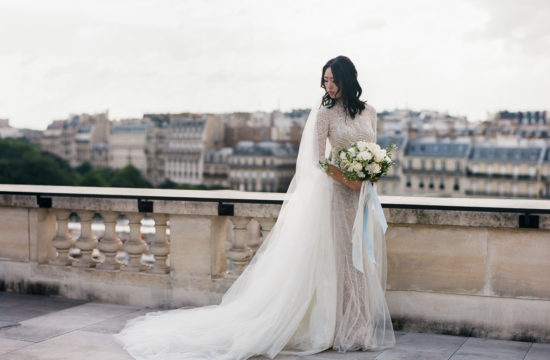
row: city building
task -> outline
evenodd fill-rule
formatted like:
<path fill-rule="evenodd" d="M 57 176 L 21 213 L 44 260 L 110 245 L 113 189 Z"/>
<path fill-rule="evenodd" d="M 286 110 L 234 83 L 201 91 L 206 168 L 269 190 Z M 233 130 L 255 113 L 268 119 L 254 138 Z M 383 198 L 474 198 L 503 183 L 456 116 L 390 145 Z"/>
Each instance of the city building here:
<path fill-rule="evenodd" d="M 212 149 L 207 151 L 205 155 L 203 177 L 203 185 L 210 187 L 219 186 L 227 188 L 231 187 L 229 180 L 230 167 L 229 162 L 230 155 L 233 155 L 233 148 L 226 147 L 218 150 Z"/>
<path fill-rule="evenodd" d="M 147 173 L 147 155 L 145 151 L 147 146 L 147 139 L 148 131 L 151 125 L 150 123 L 145 123 L 140 119 L 130 119 L 117 122 L 113 125 L 109 138 L 109 167 L 112 169 L 119 169 L 131 164 L 135 167 L 145 176 Z"/>
<path fill-rule="evenodd" d="M 377 134 L 377 144 L 383 148 L 387 148 L 390 144 L 394 144 L 396 148 L 392 154 L 392 159 L 393 165 L 385 176 L 381 178 L 376 190 L 383 195 L 399 195 L 404 193 L 403 184 L 403 175 L 402 171 L 404 152 L 407 142 L 407 135 L 391 135 Z"/>
<path fill-rule="evenodd" d="M 241 141 L 237 145 L 233 153 L 229 158 L 229 168 L 230 166 L 229 179 L 231 188 L 238 190 L 249 191 L 286 192 L 295 171 L 297 152 L 290 143 L 284 145 L 280 143 L 268 141 L 261 142 L 256 144 L 251 141 Z"/>
<path fill-rule="evenodd" d="M 451 138 L 421 137 L 423 138 L 409 139 L 405 147 L 404 160 L 402 167 L 405 183 L 403 189 L 407 194 L 416 194 L 442 196 L 459 196 L 463 195 L 466 165 L 471 146 L 471 141 L 469 137 Z"/>
<path fill-rule="evenodd" d="M 544 142 L 538 141 L 520 141 L 515 140 L 488 142 L 474 144 L 468 158 L 467 173 L 468 182 L 465 194 L 475 196 L 519 197 L 534 198 L 543 197 L 545 188 L 539 178 L 540 173 L 539 169 L 547 152 Z"/>
<path fill-rule="evenodd" d="M 89 115 L 91 114 L 70 115 L 69 119 L 53 121 L 44 132 L 41 140 L 41 144 L 44 151 L 54 154 L 67 161 L 74 167 L 79 165 L 86 161 L 91 162 L 92 148 L 99 144 L 107 144 L 110 130 L 110 123 L 108 119 L 108 112 Z"/>
<path fill-rule="evenodd" d="M 206 151 L 222 145 L 223 139 L 223 122 L 221 117 L 213 115 L 183 113 L 181 114 L 171 114 L 166 142 L 166 146 L 164 150 L 165 168 L 165 177 L 175 183 L 182 184 L 199 185 L 203 183 L 204 165 L 204 160 Z"/>

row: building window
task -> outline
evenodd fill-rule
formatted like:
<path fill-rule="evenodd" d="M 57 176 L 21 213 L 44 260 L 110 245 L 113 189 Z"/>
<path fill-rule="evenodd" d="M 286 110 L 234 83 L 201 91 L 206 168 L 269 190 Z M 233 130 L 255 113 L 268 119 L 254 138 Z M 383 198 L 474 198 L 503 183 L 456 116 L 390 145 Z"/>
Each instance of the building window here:
<path fill-rule="evenodd" d="M 425 171 L 425 160 L 421 160 L 421 170 L 424 171 Z"/>
<path fill-rule="evenodd" d="M 420 176 L 419 183 L 419 188 L 424 188 L 423 178 L 421 177 Z"/>
<path fill-rule="evenodd" d="M 408 162 L 408 170 L 411 171 L 413 167 L 412 166 L 412 159 L 409 159 Z"/>
<path fill-rule="evenodd" d="M 446 165 L 446 164 L 445 160 L 442 160 L 441 163 L 441 170 L 444 171 L 445 171 Z"/>
<path fill-rule="evenodd" d="M 434 171 L 435 171 L 436 167 L 435 164 L 435 160 L 431 160 L 431 170 Z"/>
<path fill-rule="evenodd" d="M 445 187 L 444 182 L 444 178 L 442 177 L 441 176 L 439 188 L 442 190 L 444 190 Z"/>
<path fill-rule="evenodd" d="M 429 186 L 430 189 L 433 189 L 434 187 L 434 181 L 433 177 L 430 177 Z"/>
<path fill-rule="evenodd" d="M 460 172 L 461 170 L 461 165 L 459 161 L 456 161 L 456 162 L 455 166 L 456 164 L 455 170 L 456 168 L 456 172 Z"/>
<path fill-rule="evenodd" d="M 411 177 L 409 176 L 407 176 L 407 180 L 406 185 L 407 187 L 411 187 Z"/>
<path fill-rule="evenodd" d="M 459 191 L 460 189 L 459 183 L 459 179 L 457 178 L 454 179 L 454 184 L 453 188 L 455 191 Z"/>

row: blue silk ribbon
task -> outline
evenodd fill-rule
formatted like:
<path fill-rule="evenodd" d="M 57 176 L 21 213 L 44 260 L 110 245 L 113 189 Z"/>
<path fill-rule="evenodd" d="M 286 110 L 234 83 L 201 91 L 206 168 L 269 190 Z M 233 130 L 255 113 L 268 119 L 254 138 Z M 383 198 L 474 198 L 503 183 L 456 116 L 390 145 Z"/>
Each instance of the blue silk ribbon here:
<path fill-rule="evenodd" d="M 364 272 L 364 265 L 365 263 L 364 254 L 366 254 L 373 264 L 377 265 L 374 246 L 375 227 L 379 225 L 385 234 L 388 226 L 382 208 L 380 201 L 373 186 L 370 181 L 366 181 L 362 185 L 358 207 L 358 211 L 354 223 L 352 231 L 352 257 L 354 267 L 361 272 Z"/>
<path fill-rule="evenodd" d="M 374 221 L 373 215 L 374 216 L 382 228 L 383 232 L 385 233 L 388 226 L 384 215 L 380 201 L 375 190 L 370 181 L 367 181 L 368 194 L 367 195 L 367 200 L 365 204 L 363 216 L 363 240 L 367 254 L 373 263 L 376 263 L 374 252 L 373 237 L 373 232 L 369 231 L 367 227 L 370 221 L 374 227 L 373 219 Z"/>

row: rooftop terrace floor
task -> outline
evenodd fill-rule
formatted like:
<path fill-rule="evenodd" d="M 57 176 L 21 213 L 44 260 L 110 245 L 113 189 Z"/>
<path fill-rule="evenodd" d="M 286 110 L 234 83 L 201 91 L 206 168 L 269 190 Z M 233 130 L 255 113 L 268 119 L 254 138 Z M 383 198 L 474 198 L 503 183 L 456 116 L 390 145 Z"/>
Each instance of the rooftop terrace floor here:
<path fill-rule="evenodd" d="M 64 359 L 132 359 L 115 341 L 110 335 L 119 331 L 127 320 L 154 310 L 140 307 L 88 302 L 51 297 L 27 295 L 0 292 L 0 358 L 4 360 L 23 359 L 27 360 Z M 351 352 L 343 354 L 332 351 L 327 351 L 307 357 L 279 356 L 275 360 L 306 359 L 346 359 L 350 360 L 369 359 L 446 359 L 459 360 L 472 359 L 533 360 L 550 359 L 550 344 L 543 344 L 441 335 L 406 332 L 397 332 L 397 344 L 394 348 L 381 352 Z M 261 357 L 254 357 L 255 360 L 268 359 Z"/>

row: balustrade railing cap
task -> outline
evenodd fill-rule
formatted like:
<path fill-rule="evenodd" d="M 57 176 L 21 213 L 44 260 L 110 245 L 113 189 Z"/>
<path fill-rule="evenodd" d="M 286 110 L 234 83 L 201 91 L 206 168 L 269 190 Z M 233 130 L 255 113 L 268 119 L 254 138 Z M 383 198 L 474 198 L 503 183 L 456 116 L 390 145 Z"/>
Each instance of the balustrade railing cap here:
<path fill-rule="evenodd" d="M 387 196 L 380 196 L 381 204 L 386 208 L 400 208 L 421 209 L 444 210 L 474 211 L 489 212 L 531 213 L 550 213 L 550 201 L 546 200 L 522 199 L 483 198 L 467 198 L 425 197 Z"/>
<path fill-rule="evenodd" d="M 285 193 L 248 192 L 233 190 L 185 190 L 133 188 L 97 187 L 49 186 L 43 185 L 22 185 L 0 184 L 0 194 L 80 197 L 141 199 L 156 200 L 231 202 L 248 203 L 281 204 L 285 198 Z M 385 208 L 474 211 L 491 212 L 528 213 L 550 214 L 550 201 L 546 200 L 486 198 L 463 198 L 387 196 L 380 196 L 381 204 Z"/>
<path fill-rule="evenodd" d="M 246 192 L 234 190 L 190 190 L 168 189 L 132 188 L 104 187 L 49 186 L 50 185 L 30 185 L 0 184 L 0 194 L 56 196 L 107 198 L 142 199 L 157 200 L 203 201 L 244 202 L 255 202 L 281 204 L 285 197 L 285 193 L 250 192 Z"/>

